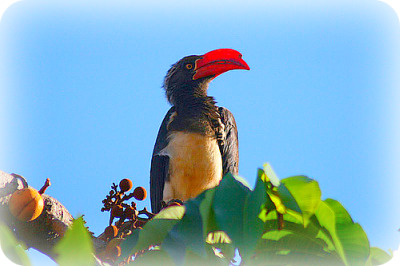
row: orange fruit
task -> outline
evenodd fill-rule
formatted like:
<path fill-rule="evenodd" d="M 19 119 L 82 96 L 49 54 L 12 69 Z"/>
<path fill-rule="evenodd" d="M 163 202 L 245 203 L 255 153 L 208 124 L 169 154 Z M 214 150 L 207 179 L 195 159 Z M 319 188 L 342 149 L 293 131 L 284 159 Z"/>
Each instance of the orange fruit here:
<path fill-rule="evenodd" d="M 144 200 L 147 196 L 147 192 L 145 188 L 143 187 L 136 187 L 133 193 L 134 198 L 141 201 L 142 200 Z"/>
<path fill-rule="evenodd" d="M 122 179 L 119 184 L 119 186 L 122 192 L 126 192 L 132 189 L 133 185 L 131 180 L 126 178 L 127 179 Z"/>
<path fill-rule="evenodd" d="M 9 201 L 9 208 L 11 213 L 18 219 L 22 221 L 31 221 L 39 217 L 42 212 L 44 208 L 44 202 L 42 197 L 36 189 L 32 188 L 23 188 L 25 189 L 18 190 L 13 193 Z"/>
<path fill-rule="evenodd" d="M 117 236 L 118 232 L 118 228 L 116 226 L 112 225 L 111 225 L 107 227 L 106 228 L 104 232 L 105 236 L 108 238 L 113 238 Z"/>

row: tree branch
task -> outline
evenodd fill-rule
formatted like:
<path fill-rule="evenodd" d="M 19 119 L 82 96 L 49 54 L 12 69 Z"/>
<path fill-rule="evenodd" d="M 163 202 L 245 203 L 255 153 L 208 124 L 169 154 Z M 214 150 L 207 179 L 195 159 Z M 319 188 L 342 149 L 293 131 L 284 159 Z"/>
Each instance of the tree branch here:
<path fill-rule="evenodd" d="M 25 178 L 16 174 L 8 174 L 0 170 L 0 221 L 7 225 L 19 240 L 26 244 L 27 248 L 33 248 L 45 254 L 55 261 L 57 254 L 53 253 L 53 248 L 64 234 L 73 221 L 73 217 L 63 205 L 57 200 L 49 195 L 43 194 L 42 195 L 44 202 L 44 209 L 40 216 L 34 220 L 29 222 L 18 221 L 10 212 L 8 207 L 8 203 L 13 192 L 14 192 L 18 189 L 29 187 Z M 96 252 L 105 248 L 106 242 L 93 236 L 93 242 Z M 42 189 L 44 191 L 50 185 L 50 181 L 46 179 L 46 182 Z"/>

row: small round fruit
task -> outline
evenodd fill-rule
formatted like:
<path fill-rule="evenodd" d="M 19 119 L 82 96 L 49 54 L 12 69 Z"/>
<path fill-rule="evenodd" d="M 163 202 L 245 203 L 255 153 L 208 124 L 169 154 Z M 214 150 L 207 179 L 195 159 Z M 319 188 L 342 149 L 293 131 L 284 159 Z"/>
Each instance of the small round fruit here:
<path fill-rule="evenodd" d="M 147 192 L 145 188 L 141 187 L 136 187 L 133 193 L 133 197 L 134 195 L 135 199 L 140 200 L 144 200 L 147 196 Z"/>
<path fill-rule="evenodd" d="M 106 228 L 104 232 L 105 236 L 108 238 L 113 238 L 117 236 L 118 232 L 118 228 L 116 226 L 112 225 L 111 225 L 107 227 Z"/>
<path fill-rule="evenodd" d="M 42 197 L 36 189 L 32 188 L 23 188 L 25 189 L 18 190 L 13 193 L 9 201 L 9 208 L 11 213 L 18 219 L 22 221 L 31 221 L 37 218 L 42 212 L 44 208 L 44 202 Z"/>
<path fill-rule="evenodd" d="M 118 217 L 118 218 L 123 216 L 123 207 L 121 205 L 117 205 L 113 207 L 111 211 L 111 215 L 114 217 Z"/>
<path fill-rule="evenodd" d="M 122 179 L 119 184 L 120 188 L 122 192 L 126 192 L 132 189 L 133 185 L 131 180 L 129 179 Z"/>

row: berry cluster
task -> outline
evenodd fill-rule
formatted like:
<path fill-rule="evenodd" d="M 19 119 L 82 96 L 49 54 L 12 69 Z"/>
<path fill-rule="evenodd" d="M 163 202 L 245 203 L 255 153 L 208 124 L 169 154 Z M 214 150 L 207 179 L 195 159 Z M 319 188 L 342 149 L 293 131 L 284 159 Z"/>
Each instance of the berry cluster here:
<path fill-rule="evenodd" d="M 133 198 L 140 201 L 146 199 L 147 195 L 146 189 L 142 187 L 136 187 L 132 193 L 128 193 L 133 187 L 131 179 L 122 179 L 118 186 L 114 183 L 112 184 L 110 192 L 102 202 L 104 206 L 101 210 L 102 212 L 106 211 L 110 211 L 110 218 L 109 225 L 105 230 L 101 237 L 108 242 L 106 249 L 98 255 L 102 260 L 114 263 L 121 253 L 119 245 L 123 238 L 131 234 L 133 230 L 142 229 L 145 223 L 155 215 L 145 209 L 138 211 L 135 202 L 128 203 L 129 200 Z M 119 218 L 119 220 L 113 224 L 114 218 Z M 139 217 L 143 215 L 148 217 Z"/>

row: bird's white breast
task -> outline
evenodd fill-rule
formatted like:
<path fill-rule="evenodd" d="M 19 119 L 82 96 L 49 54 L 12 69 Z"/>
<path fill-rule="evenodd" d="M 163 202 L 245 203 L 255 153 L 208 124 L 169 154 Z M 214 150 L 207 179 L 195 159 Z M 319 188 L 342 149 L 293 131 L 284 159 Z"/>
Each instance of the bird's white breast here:
<path fill-rule="evenodd" d="M 165 185 L 163 193 L 163 200 L 167 202 L 172 199 L 179 199 L 184 201 L 190 198 L 195 197 L 205 190 L 217 186 L 222 178 L 222 159 L 217 140 L 197 133 L 179 132 L 174 132 L 169 135 L 169 145 L 161 152 L 170 157 L 169 164 L 169 180 Z"/>

